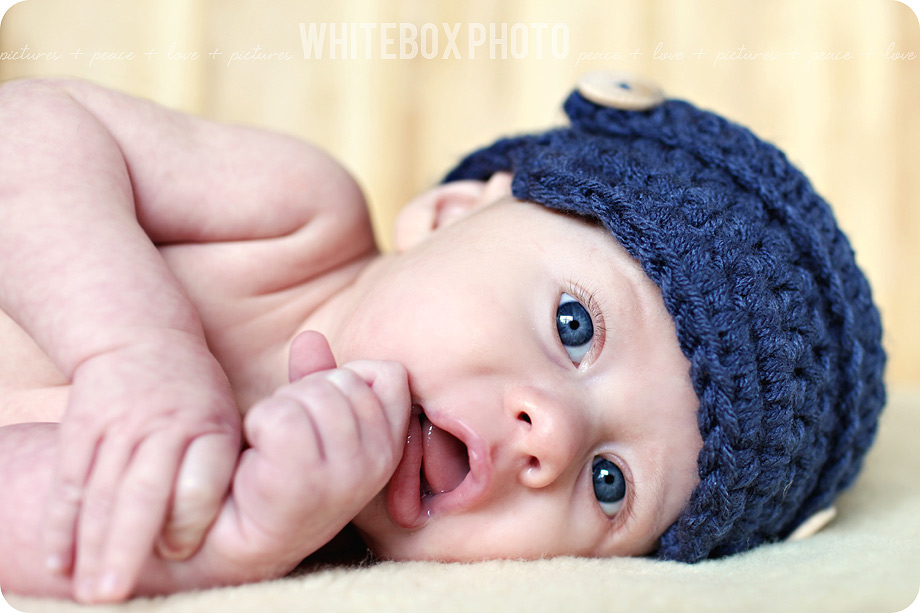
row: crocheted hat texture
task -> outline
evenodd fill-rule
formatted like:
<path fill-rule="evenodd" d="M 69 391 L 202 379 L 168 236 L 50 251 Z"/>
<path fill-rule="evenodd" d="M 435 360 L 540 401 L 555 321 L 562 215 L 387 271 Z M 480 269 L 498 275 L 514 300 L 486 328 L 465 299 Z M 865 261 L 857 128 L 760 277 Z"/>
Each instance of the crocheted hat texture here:
<path fill-rule="evenodd" d="M 649 110 L 629 111 L 595 104 L 574 91 L 564 105 L 571 127 L 502 139 L 467 156 L 444 180 L 486 179 L 497 171 L 511 171 L 514 197 L 601 222 L 654 280 L 674 321 L 681 350 L 690 362 L 690 377 L 699 401 L 698 425 L 704 443 L 698 457 L 699 481 L 682 513 L 661 537 L 657 557 L 688 562 L 730 554 L 784 538 L 812 514 L 830 506 L 838 492 L 852 484 L 874 435 L 885 398 L 880 320 L 867 282 L 827 203 L 778 149 L 722 117 L 679 100 L 667 100 Z"/>

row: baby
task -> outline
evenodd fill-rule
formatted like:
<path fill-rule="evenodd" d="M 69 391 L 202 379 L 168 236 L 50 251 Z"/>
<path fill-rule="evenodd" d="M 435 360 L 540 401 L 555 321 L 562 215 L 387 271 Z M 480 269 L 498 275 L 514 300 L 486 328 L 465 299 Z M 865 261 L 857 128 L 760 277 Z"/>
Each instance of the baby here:
<path fill-rule="evenodd" d="M 717 115 L 665 98 L 647 82 L 602 72 L 585 76 L 564 105 L 572 127 L 505 139 L 470 155 L 438 186 L 410 201 L 396 221 L 394 253 L 377 252 L 360 190 L 339 165 L 308 144 L 259 130 L 214 124 L 81 82 L 24 80 L 0 87 L 0 167 L 0 481 L 0 586 L 11 591 L 100 601 L 281 577 L 352 523 L 378 558 L 435 560 L 646 555 L 695 563 L 785 538 L 855 480 L 884 402 L 881 327 L 869 289 L 827 205 L 778 150 Z"/>

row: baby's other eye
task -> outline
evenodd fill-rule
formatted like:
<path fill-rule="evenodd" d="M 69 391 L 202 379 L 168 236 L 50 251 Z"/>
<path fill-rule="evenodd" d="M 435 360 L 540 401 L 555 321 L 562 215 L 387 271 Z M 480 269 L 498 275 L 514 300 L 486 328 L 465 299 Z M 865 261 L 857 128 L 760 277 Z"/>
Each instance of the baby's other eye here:
<path fill-rule="evenodd" d="M 611 461 L 601 456 L 596 456 L 593 461 L 592 468 L 593 485 L 595 496 L 603 512 L 609 517 L 615 516 L 622 507 L 626 492 L 626 480 L 621 470 Z"/>
<path fill-rule="evenodd" d="M 558 334 L 563 346 L 571 361 L 578 366 L 590 349 L 594 336 L 594 326 L 590 314 L 584 305 L 571 295 L 563 293 L 560 299 L 556 314 L 556 323 Z"/>

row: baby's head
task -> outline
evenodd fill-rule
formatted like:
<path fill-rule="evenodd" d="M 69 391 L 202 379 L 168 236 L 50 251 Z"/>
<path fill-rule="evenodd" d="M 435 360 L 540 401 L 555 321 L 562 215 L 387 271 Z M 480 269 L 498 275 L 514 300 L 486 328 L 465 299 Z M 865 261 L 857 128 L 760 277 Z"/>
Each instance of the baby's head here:
<path fill-rule="evenodd" d="M 584 387 L 567 389 L 573 377 L 540 387 L 557 375 L 551 369 L 534 380 L 504 372 L 505 362 L 489 363 L 475 327 L 458 340 L 458 371 L 469 370 L 468 404 L 499 395 L 496 433 L 523 441 L 544 432 L 546 449 L 520 442 L 508 456 L 491 448 L 482 432 L 493 427 L 488 418 L 449 416 L 461 395 L 434 365 L 442 355 L 424 356 L 381 344 L 378 353 L 417 364 L 407 366 L 414 397 L 427 415 L 426 401 L 444 403 L 418 422 L 429 431 L 418 454 L 468 455 L 468 463 L 433 459 L 429 487 L 454 492 L 455 506 L 498 505 L 476 482 L 497 480 L 492 462 L 513 465 L 514 483 L 528 485 L 527 496 L 543 488 L 562 487 L 573 501 L 586 489 L 612 521 L 607 534 L 593 533 L 565 550 L 548 544 L 508 549 L 509 556 L 656 552 L 657 557 L 691 562 L 737 552 L 784 538 L 851 484 L 873 439 L 884 396 L 880 321 L 867 284 L 828 206 L 779 150 L 721 117 L 676 100 L 663 100 L 650 84 L 608 74 L 588 75 L 564 104 L 572 126 L 503 140 L 467 156 L 445 181 L 486 181 L 499 191 L 506 176 L 515 200 L 547 206 L 532 222 L 515 221 L 525 204 L 508 199 L 480 218 L 478 232 L 520 223 L 522 232 L 535 231 L 532 250 L 552 252 L 552 260 L 590 270 L 555 306 L 556 332 Z M 450 290 L 478 291 L 472 275 L 509 274 L 508 287 L 540 284 L 512 260 L 532 257 L 524 243 L 505 252 L 474 248 L 464 255 L 462 228 L 440 242 L 454 240 L 454 249 L 421 246 L 410 276 L 395 275 L 387 287 L 416 291 L 418 279 L 460 278 L 417 300 L 434 300 Z M 396 500 L 416 466 L 393 477 L 384 500 L 370 506 L 355 523 L 384 554 L 411 558 L 412 522 L 424 523 L 425 504 Z M 514 507 L 528 497 L 506 504 L 507 528 L 493 528 L 501 536 L 524 521 L 544 521 L 558 532 L 590 523 L 575 502 L 514 518 Z M 553 422 L 554 392 L 563 390 L 578 401 L 578 418 Z M 581 235 L 541 230 L 542 218 L 577 217 Z M 463 312 L 445 303 L 440 314 L 487 326 L 494 314 Z M 491 330 L 496 348 L 534 327 L 527 313 L 519 330 Z M 504 294 L 491 303 L 477 296 L 477 308 L 492 304 L 496 321 L 514 322 L 514 314 L 503 311 Z M 650 489 L 619 519 L 625 487 Z M 645 532 L 617 541 L 616 531 L 631 521 Z M 483 515 L 479 523 L 456 524 L 452 530 L 494 530 Z M 521 242 L 521 236 L 510 233 L 486 237 L 496 244 Z M 473 557 L 438 555 L 437 547 L 451 541 L 443 538 L 416 557 Z M 393 537 L 393 512 L 408 518 Z M 583 263 L 564 263 L 568 244 Z M 591 407 L 606 402 L 612 407 L 608 417 Z M 573 478 L 562 479 L 562 456 Z M 552 451 L 552 442 L 568 446 L 566 452 Z M 633 452 L 644 436 L 654 440 Z M 389 312 L 381 293 L 379 313 Z M 578 427 L 604 434 L 587 436 Z M 441 334 L 434 324 L 426 334 Z"/>

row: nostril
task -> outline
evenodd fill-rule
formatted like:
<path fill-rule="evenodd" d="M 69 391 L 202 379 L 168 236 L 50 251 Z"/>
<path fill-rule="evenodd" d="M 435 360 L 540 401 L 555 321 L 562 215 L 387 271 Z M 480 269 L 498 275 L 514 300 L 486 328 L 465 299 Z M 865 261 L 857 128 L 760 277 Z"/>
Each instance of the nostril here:
<path fill-rule="evenodd" d="M 527 413 L 525 412 L 520 412 L 518 416 L 518 419 L 527 423 L 527 424 L 531 424 L 532 423 L 531 419 Z"/>

